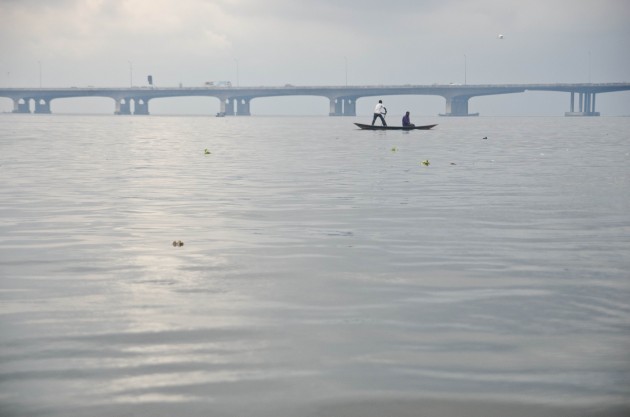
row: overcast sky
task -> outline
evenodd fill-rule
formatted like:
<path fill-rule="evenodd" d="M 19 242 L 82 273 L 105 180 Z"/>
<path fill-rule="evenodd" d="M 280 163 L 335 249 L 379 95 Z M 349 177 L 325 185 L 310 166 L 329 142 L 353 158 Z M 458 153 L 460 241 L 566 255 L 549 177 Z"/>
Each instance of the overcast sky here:
<path fill-rule="evenodd" d="M 146 85 L 146 76 L 151 73 L 157 86 L 199 86 L 210 80 L 229 80 L 241 86 L 266 85 L 345 85 L 366 85 L 383 84 L 486 83 L 618 82 L 630 80 L 630 1 L 625 0 L 195 0 L 0 0 L 0 86 L 38 86 L 41 80 L 43 87 L 96 86 L 129 86 L 132 77 L 134 85 Z M 620 114 L 630 114 L 630 92 L 612 94 L 608 100 L 598 96 L 598 106 L 613 102 L 625 103 L 626 107 Z M 564 103 L 558 113 L 568 110 Z"/>

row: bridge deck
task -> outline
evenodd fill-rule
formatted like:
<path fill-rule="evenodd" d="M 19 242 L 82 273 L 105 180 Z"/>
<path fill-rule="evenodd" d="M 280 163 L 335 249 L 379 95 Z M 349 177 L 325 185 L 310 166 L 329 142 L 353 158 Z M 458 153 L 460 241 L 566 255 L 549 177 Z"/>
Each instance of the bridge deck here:
<path fill-rule="evenodd" d="M 116 114 L 131 114 L 131 103 L 134 102 L 134 114 L 149 114 L 148 101 L 155 98 L 197 96 L 217 97 L 221 103 L 221 112 L 227 115 L 249 115 L 249 102 L 254 98 L 281 96 L 322 96 L 330 99 L 330 115 L 356 115 L 356 100 L 363 97 L 402 95 L 437 95 L 446 98 L 446 115 L 468 116 L 468 99 L 478 96 L 517 93 L 528 91 L 551 91 L 571 93 L 571 114 L 595 114 L 595 94 L 630 90 L 630 83 L 614 83 L 566 83 L 544 84 L 496 84 L 462 85 L 458 84 L 349 86 L 252 86 L 244 87 L 222 86 L 184 87 L 81 87 L 57 88 L 0 88 L 0 97 L 6 97 L 14 100 L 14 112 L 29 113 L 31 100 L 35 103 L 35 113 L 50 113 L 50 101 L 55 99 L 79 97 L 109 97 L 116 101 Z M 574 94 L 579 94 L 580 112 L 574 112 Z"/>

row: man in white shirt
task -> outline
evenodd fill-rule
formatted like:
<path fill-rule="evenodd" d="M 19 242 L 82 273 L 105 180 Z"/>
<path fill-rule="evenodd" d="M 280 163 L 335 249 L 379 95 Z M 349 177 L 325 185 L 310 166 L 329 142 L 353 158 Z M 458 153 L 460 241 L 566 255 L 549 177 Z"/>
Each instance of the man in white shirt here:
<path fill-rule="evenodd" d="M 380 118 L 382 122 L 383 126 L 387 126 L 387 125 L 383 116 L 387 114 L 387 110 L 386 107 L 382 104 L 382 100 L 379 100 L 379 101 L 375 108 L 372 123 L 373 126 L 377 118 Z"/>

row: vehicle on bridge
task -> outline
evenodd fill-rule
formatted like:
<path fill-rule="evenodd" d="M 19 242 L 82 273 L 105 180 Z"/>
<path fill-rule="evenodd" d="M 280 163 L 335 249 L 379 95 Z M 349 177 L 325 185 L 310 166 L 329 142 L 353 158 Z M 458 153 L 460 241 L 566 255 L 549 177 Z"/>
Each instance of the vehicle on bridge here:
<path fill-rule="evenodd" d="M 204 83 L 204 86 L 209 87 L 232 87 L 232 83 L 229 81 L 215 81 L 217 82 L 212 81 L 208 81 Z"/>

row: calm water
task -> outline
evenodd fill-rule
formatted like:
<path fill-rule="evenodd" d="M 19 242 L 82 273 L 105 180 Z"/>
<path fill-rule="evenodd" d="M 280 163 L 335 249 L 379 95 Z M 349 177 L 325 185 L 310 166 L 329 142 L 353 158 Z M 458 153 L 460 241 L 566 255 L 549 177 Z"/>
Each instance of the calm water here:
<path fill-rule="evenodd" d="M 416 124 L 440 123 L 432 132 L 373 132 L 356 130 L 351 123 L 363 118 L 295 117 L 136 117 L 40 115 L 0 115 L 0 416 L 373 416 L 628 415 L 630 401 L 630 118 L 416 118 Z"/>

